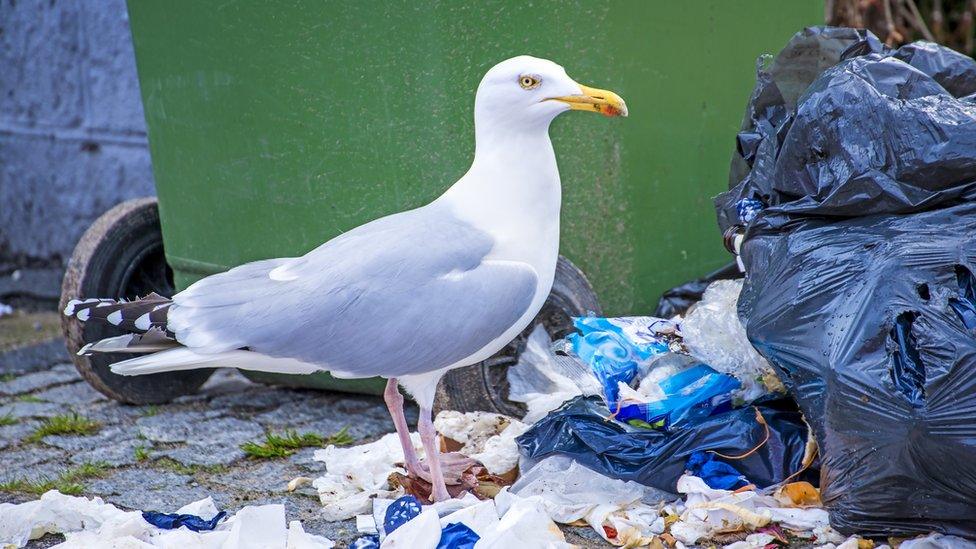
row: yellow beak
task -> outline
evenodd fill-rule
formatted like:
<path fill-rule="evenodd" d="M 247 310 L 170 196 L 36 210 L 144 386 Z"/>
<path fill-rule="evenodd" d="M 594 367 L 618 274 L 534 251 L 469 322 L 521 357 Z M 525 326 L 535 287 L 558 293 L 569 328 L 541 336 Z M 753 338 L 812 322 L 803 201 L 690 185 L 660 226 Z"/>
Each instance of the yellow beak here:
<path fill-rule="evenodd" d="M 560 101 L 569 105 L 571 110 L 579 110 L 597 112 L 609 117 L 616 116 L 628 117 L 628 112 L 626 104 L 622 98 L 614 92 L 581 85 L 582 95 L 575 95 L 551 98 L 551 100 Z"/>

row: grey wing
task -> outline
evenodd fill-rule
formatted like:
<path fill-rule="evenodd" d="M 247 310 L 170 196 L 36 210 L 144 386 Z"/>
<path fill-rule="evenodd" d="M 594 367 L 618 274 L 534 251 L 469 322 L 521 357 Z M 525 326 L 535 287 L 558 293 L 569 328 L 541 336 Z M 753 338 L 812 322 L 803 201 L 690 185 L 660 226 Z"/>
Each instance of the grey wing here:
<path fill-rule="evenodd" d="M 443 212 L 430 207 L 390 216 L 359 227 L 323 245 L 301 258 L 265 261 L 261 266 L 248 269 L 248 265 L 203 280 L 174 297 L 169 324 L 180 342 L 200 352 L 216 352 L 245 347 L 270 356 L 300 359 L 347 376 L 401 376 L 440 369 L 469 357 L 505 333 L 526 313 L 537 291 L 537 272 L 525 263 L 485 259 L 494 244 L 489 235 Z"/>

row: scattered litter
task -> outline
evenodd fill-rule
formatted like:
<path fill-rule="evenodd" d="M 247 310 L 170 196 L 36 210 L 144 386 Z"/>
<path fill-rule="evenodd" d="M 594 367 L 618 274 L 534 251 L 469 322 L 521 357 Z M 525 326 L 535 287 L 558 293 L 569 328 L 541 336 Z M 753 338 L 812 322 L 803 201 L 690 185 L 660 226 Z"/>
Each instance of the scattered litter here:
<path fill-rule="evenodd" d="M 798 537 L 823 543 L 827 542 L 838 543 L 843 542 L 845 538 L 830 528 L 826 511 L 815 508 L 786 508 L 774 498 L 752 490 L 735 491 L 712 489 L 701 478 L 685 475 L 679 479 L 677 488 L 685 497 L 679 517 L 670 527 L 670 534 L 682 543 L 691 545 L 721 533 L 738 532 L 751 532 L 774 523 Z"/>
<path fill-rule="evenodd" d="M 900 545 L 898 549 L 976 549 L 976 542 L 972 541 L 956 536 L 934 533 L 929 535 L 903 541 Z"/>
<path fill-rule="evenodd" d="M 349 549 L 379 549 L 380 546 L 379 535 L 365 535 L 367 536 L 362 536 L 356 539 L 350 544 Z"/>
<path fill-rule="evenodd" d="M 143 511 L 142 516 L 145 521 L 159 528 L 168 530 L 183 527 L 195 532 L 213 530 L 228 513 L 224 511 L 218 511 L 211 497 L 208 497 L 185 506 L 174 513 L 169 514 L 151 511 Z"/>
<path fill-rule="evenodd" d="M 480 540 L 480 536 L 470 528 L 462 523 L 451 523 L 442 529 L 440 539 L 436 548 L 439 549 L 473 549 L 476 543 Z"/>
<path fill-rule="evenodd" d="M 690 354 L 718 372 L 734 376 L 743 385 L 737 393 L 740 405 L 749 403 L 770 392 L 785 393 L 785 389 L 767 361 L 755 349 L 749 341 L 737 311 L 739 295 L 743 284 L 742 279 L 734 280 L 717 280 L 707 287 L 700 302 L 692 306 L 679 323 L 684 345 Z"/>
<path fill-rule="evenodd" d="M 512 473 L 516 468 L 519 455 L 515 439 L 528 429 L 529 425 L 503 415 L 484 412 L 472 412 L 464 413 L 446 410 L 439 413 L 434 421 L 435 428 L 442 437 L 462 445 L 460 448 L 448 448 L 478 461 L 493 475 L 504 475 Z"/>
<path fill-rule="evenodd" d="M 383 528 L 385 533 L 389 535 L 402 525 L 419 515 L 423 509 L 417 498 L 411 495 L 407 495 L 399 498 L 387 507 L 384 514 Z"/>
<path fill-rule="evenodd" d="M 525 423 L 534 423 L 565 402 L 577 396 L 603 395 L 601 385 L 587 365 L 575 357 L 556 354 L 552 349 L 552 342 L 543 324 L 539 323 L 531 333 L 517 363 L 507 370 L 507 379 L 509 386 L 508 400 L 524 403 L 528 411 L 522 419 Z"/>
<path fill-rule="evenodd" d="M 18 548 L 49 533 L 65 535 L 65 542 L 57 546 L 62 549 L 79 549 L 95 547 L 190 547 L 202 549 L 331 549 L 335 544 L 324 537 L 306 533 L 298 520 L 286 525 L 284 505 L 246 506 L 226 520 L 220 520 L 226 513 L 217 511 L 210 497 L 190 504 L 178 510 L 177 515 L 194 515 L 202 520 L 213 520 L 217 525 L 210 531 L 194 531 L 187 521 L 170 529 L 160 528 L 145 520 L 140 511 L 124 511 L 96 497 L 89 499 L 84 497 L 68 496 L 52 490 L 44 494 L 37 500 L 20 504 L 0 503 L 0 546 Z"/>
<path fill-rule="evenodd" d="M 0 319 L 4 316 L 11 315 L 14 311 L 13 307 L 7 304 L 0 302 Z"/>
<path fill-rule="evenodd" d="M 625 317 L 617 318 L 580 317 L 572 319 L 578 331 L 567 338 L 572 352 L 590 366 L 603 387 L 603 394 L 610 408 L 617 409 L 619 383 L 629 384 L 649 362 L 651 358 L 671 350 L 671 342 L 676 339 L 677 326 L 672 321 L 650 317 Z"/>
<path fill-rule="evenodd" d="M 287 484 L 286 488 L 288 492 L 293 492 L 304 486 L 311 485 L 314 479 L 304 476 L 300 476 L 293 479 Z"/>
<path fill-rule="evenodd" d="M 537 498 L 541 500 L 549 517 L 557 523 L 572 524 L 582 520 L 588 524 L 607 541 L 616 545 L 633 546 L 646 545 L 654 536 L 664 532 L 665 523 L 656 506 L 649 505 L 644 501 L 657 503 L 672 498 L 670 494 L 629 481 L 614 480 L 587 468 L 564 456 L 551 456 L 541 461 L 526 472 L 511 488 L 511 493 L 522 498 Z"/>
<path fill-rule="evenodd" d="M 710 488 L 717 489 L 735 490 L 749 485 L 749 480 L 730 464 L 720 461 L 714 452 L 696 451 L 688 458 L 686 469 L 691 475 L 701 478 Z"/>
<path fill-rule="evenodd" d="M 733 377 L 719 373 L 710 367 L 696 361 L 674 372 L 666 368 L 655 368 L 641 383 L 639 389 L 635 391 L 621 381 L 618 387 L 619 391 L 618 410 L 615 414 L 615 419 L 633 424 L 670 431 L 698 421 L 708 416 L 732 409 L 732 392 L 740 388 L 740 383 Z M 659 380 L 657 373 L 670 373 Z"/>
<path fill-rule="evenodd" d="M 371 498 L 378 496 L 393 499 L 403 495 L 403 491 L 390 486 L 388 479 L 393 472 L 407 473 L 400 465 L 404 461 L 403 452 L 396 433 L 391 433 L 372 443 L 342 448 L 332 445 L 314 452 L 313 459 L 326 463 L 326 473 L 313 481 L 323 507 L 323 515 L 326 520 L 333 521 L 348 519 L 371 510 Z M 421 456 L 423 451 L 419 435 L 413 432 L 410 439 Z"/>

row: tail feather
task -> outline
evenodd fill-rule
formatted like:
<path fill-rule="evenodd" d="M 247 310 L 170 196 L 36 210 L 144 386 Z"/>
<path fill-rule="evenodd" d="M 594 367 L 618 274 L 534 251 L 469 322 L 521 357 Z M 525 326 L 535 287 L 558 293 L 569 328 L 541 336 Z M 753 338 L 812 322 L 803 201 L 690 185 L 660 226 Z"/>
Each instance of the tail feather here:
<path fill-rule="evenodd" d="M 106 338 L 86 345 L 77 352 L 78 356 L 85 356 L 97 353 L 152 353 L 173 348 L 179 346 L 177 342 L 158 329 L 153 329 L 143 334 L 125 334 L 120 336 Z"/>
<path fill-rule="evenodd" d="M 152 293 L 144 297 L 134 301 L 95 298 L 80 300 L 71 300 L 67 304 L 63 313 L 69 317 L 73 316 L 82 322 L 97 321 L 113 325 L 128 331 L 143 333 L 155 328 L 165 331 L 167 324 L 167 316 L 169 308 L 172 304 L 171 299 Z"/>
<path fill-rule="evenodd" d="M 201 368 L 226 367 L 257 371 L 294 374 L 310 374 L 321 370 L 319 366 L 288 358 L 277 358 L 246 350 L 236 350 L 212 354 L 202 354 L 185 347 L 179 347 L 148 355 L 114 363 L 111 367 L 112 372 L 121 375 L 142 375 L 162 372 L 186 370 Z"/>

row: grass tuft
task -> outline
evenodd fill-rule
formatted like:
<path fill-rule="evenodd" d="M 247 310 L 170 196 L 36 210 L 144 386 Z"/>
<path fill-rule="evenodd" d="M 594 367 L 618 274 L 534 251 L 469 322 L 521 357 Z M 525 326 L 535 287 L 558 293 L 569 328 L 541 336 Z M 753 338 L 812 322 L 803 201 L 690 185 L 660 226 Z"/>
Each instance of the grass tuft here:
<path fill-rule="evenodd" d="M 319 447 L 331 444 L 340 446 L 351 444 L 354 440 L 352 436 L 348 434 L 348 428 L 344 427 L 336 433 L 328 437 L 324 437 L 316 433 L 308 432 L 300 434 L 293 430 L 289 430 L 280 435 L 268 432 L 263 442 L 248 442 L 241 445 L 241 449 L 248 457 L 256 459 L 266 459 L 283 458 L 291 455 L 300 448 L 307 447 Z"/>
<path fill-rule="evenodd" d="M 55 479 L 45 478 L 33 479 L 17 478 L 0 483 L 0 492 L 21 492 L 36 495 L 40 495 L 52 489 L 68 495 L 80 495 L 85 488 L 80 482 L 87 479 L 103 477 L 108 467 L 103 461 L 94 463 L 85 463 L 76 467 L 65 470 Z"/>
<path fill-rule="evenodd" d="M 98 422 L 91 420 L 76 413 L 69 414 L 71 415 L 64 414 L 45 419 L 41 426 L 25 440 L 28 442 L 37 442 L 50 435 L 90 435 L 98 431 L 101 426 Z"/>
<path fill-rule="evenodd" d="M 25 394 L 20 396 L 16 399 L 22 402 L 37 403 L 41 403 L 46 401 L 34 395 L 30 394 Z"/>
<path fill-rule="evenodd" d="M 1 375 L 0 376 L 0 382 L 8 382 L 13 380 L 17 378 L 18 376 L 17 374 L 13 373 L 5 373 Z"/>
<path fill-rule="evenodd" d="M 0 417 L 0 426 L 7 426 L 16 424 L 20 421 L 18 419 L 13 417 L 12 412 L 7 414 Z"/>
<path fill-rule="evenodd" d="M 149 451 L 145 447 L 140 445 L 134 448 L 134 457 L 137 462 L 143 462 L 149 459 L 150 455 Z"/>

